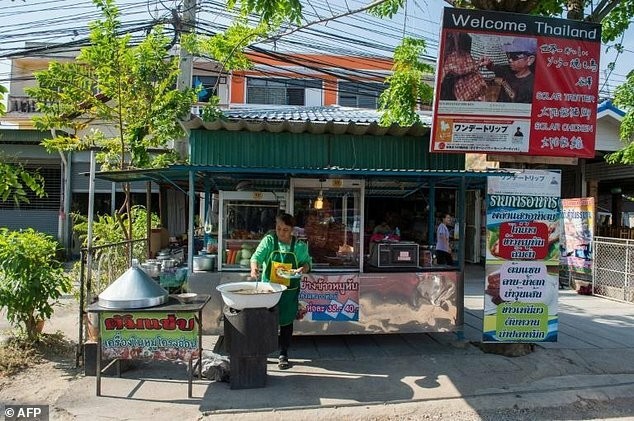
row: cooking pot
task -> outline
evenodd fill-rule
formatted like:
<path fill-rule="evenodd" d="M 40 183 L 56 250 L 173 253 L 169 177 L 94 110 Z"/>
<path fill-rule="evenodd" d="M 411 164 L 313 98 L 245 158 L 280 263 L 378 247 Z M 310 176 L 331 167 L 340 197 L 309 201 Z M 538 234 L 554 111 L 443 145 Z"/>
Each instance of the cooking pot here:
<path fill-rule="evenodd" d="M 141 267 L 150 277 L 155 278 L 160 276 L 161 266 L 161 264 L 157 262 L 146 262 L 141 264 Z"/>
<path fill-rule="evenodd" d="M 162 269 L 168 269 L 176 267 L 177 263 L 178 263 L 177 260 L 170 258 L 166 258 L 168 259 L 160 259 L 162 265 Z"/>
<path fill-rule="evenodd" d="M 193 256 L 193 271 L 209 271 L 213 270 L 213 266 L 214 260 L 211 256 L 203 255 Z"/>

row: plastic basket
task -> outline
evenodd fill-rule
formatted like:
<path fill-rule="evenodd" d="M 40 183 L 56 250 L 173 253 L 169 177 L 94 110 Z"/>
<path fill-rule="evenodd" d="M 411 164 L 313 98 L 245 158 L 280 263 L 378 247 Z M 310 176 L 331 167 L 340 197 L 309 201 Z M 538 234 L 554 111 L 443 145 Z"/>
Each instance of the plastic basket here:
<path fill-rule="evenodd" d="M 162 287 L 167 288 L 177 288 L 182 286 L 185 281 L 187 277 L 187 268 L 169 268 L 161 271 L 159 279 L 159 283 Z"/>

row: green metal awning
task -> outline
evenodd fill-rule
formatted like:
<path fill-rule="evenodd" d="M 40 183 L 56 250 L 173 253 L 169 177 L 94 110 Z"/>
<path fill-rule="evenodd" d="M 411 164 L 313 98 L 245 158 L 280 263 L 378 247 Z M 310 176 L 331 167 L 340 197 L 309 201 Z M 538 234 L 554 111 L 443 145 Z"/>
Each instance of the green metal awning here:
<path fill-rule="evenodd" d="M 278 191 L 288 189 L 288 178 L 354 178 L 366 180 L 366 192 L 367 196 L 405 197 L 417 190 L 428 185 L 443 186 L 458 186 L 464 178 L 469 186 L 482 186 L 488 176 L 502 176 L 512 174 L 512 170 L 493 169 L 489 170 L 394 170 L 339 168 L 252 167 L 232 166 L 199 166 L 175 165 L 161 169 L 141 169 L 122 171 L 112 171 L 96 172 L 96 178 L 113 182 L 151 181 L 156 183 L 177 185 L 184 190 L 188 189 L 189 173 L 193 171 L 196 191 L 204 191 L 207 185 L 213 190 L 235 190 L 238 183 L 249 180 L 253 190 L 268 191 Z"/>

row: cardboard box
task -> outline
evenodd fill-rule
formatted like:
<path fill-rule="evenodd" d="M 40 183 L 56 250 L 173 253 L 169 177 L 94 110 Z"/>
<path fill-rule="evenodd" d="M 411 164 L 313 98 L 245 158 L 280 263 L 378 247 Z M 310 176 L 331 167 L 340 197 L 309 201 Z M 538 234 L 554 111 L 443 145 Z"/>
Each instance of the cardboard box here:
<path fill-rule="evenodd" d="M 166 228 L 159 228 L 157 229 L 152 229 L 150 239 L 150 251 L 152 256 L 155 256 L 157 252 L 169 245 L 169 234 Z"/>

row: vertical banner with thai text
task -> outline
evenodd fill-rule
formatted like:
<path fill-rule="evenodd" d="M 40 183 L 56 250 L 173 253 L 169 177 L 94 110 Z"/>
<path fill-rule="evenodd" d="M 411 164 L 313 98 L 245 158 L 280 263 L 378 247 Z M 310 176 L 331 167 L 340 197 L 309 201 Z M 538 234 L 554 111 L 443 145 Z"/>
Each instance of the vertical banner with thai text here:
<path fill-rule="evenodd" d="M 498 177 L 489 177 L 487 191 L 487 229 L 486 272 L 484 306 L 483 342 L 531 342 L 556 341 L 558 332 L 558 288 L 560 217 L 561 174 L 557 171 L 533 170 L 523 170 L 513 175 Z"/>
<path fill-rule="evenodd" d="M 591 275 L 592 269 L 592 248 L 594 221 L 595 206 L 593 197 L 562 199 L 562 208 L 563 230 L 561 245 L 561 264 L 568 272 L 587 275 Z"/>

